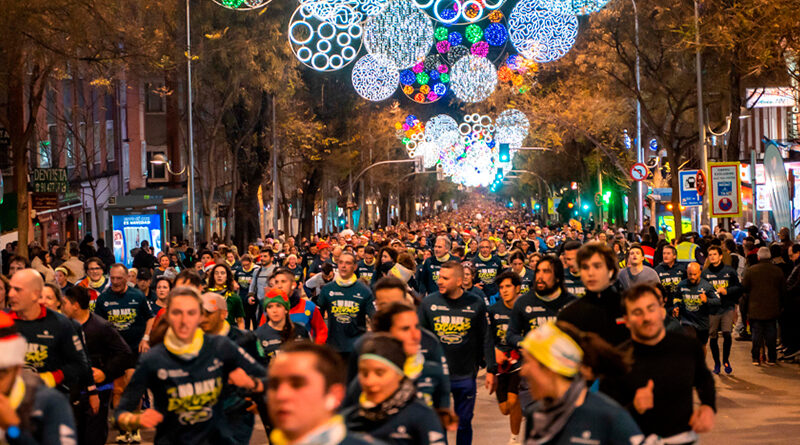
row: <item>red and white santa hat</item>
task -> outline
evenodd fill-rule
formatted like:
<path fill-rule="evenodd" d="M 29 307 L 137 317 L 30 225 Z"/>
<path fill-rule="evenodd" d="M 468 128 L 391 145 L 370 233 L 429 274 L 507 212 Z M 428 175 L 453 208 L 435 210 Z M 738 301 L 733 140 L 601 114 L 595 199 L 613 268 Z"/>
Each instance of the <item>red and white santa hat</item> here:
<path fill-rule="evenodd" d="M 204 264 L 204 266 L 203 271 L 206 273 L 210 272 L 212 268 L 216 265 L 216 262 L 212 260 L 209 261 Z"/>
<path fill-rule="evenodd" d="M 0 369 L 10 368 L 16 366 L 21 366 L 25 364 L 25 357 L 27 350 L 27 342 L 18 332 L 12 318 L 4 312 L 0 312 Z"/>

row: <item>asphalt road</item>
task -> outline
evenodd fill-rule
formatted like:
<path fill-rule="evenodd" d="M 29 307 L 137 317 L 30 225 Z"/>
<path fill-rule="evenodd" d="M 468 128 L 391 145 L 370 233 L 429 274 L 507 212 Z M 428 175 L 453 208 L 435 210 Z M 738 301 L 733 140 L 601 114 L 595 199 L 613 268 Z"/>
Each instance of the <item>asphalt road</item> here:
<path fill-rule="evenodd" d="M 782 363 L 774 367 L 756 367 L 751 364 L 749 352 L 750 342 L 734 342 L 732 353 L 733 374 L 716 376 L 718 413 L 713 431 L 701 436 L 700 443 L 732 445 L 745 444 L 797 444 L 800 439 L 800 365 Z M 505 445 L 509 437 L 508 420 L 499 412 L 494 398 L 482 386 L 483 380 L 481 375 L 474 422 L 474 445 Z M 264 431 L 257 421 L 251 444 L 266 444 Z M 145 433 L 143 438 L 152 440 L 152 433 Z M 450 444 L 456 443 L 452 434 Z"/>

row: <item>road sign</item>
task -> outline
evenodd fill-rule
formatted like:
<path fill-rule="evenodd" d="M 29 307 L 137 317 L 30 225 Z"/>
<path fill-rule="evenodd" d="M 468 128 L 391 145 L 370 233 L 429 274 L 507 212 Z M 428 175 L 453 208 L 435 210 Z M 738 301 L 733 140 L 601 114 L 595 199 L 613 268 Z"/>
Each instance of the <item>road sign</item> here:
<path fill-rule="evenodd" d="M 66 168 L 35 168 L 33 171 L 33 189 L 34 193 L 66 193 L 68 188 L 68 177 Z"/>
<path fill-rule="evenodd" d="M 630 170 L 630 177 L 635 181 L 641 181 L 645 179 L 648 173 L 648 169 L 646 165 L 642 163 L 635 163 Z"/>
<path fill-rule="evenodd" d="M 741 216 L 742 209 L 740 176 L 739 173 L 739 163 L 735 162 L 718 162 L 709 164 L 711 217 L 732 217 Z"/>
<path fill-rule="evenodd" d="M 599 207 L 601 205 L 602 201 L 602 194 L 601 196 L 600 192 L 597 192 L 594 197 L 594 199 L 595 205 Z"/>
<path fill-rule="evenodd" d="M 699 170 L 686 170 L 679 172 L 680 190 L 680 204 L 683 206 L 698 206 L 702 205 L 702 198 L 699 192 L 698 176 Z"/>

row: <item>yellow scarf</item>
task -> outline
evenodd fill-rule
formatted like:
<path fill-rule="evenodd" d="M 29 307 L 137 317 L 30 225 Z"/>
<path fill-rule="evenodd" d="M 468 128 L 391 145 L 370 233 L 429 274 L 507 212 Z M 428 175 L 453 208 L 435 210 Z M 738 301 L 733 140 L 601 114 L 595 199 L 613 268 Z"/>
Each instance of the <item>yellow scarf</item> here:
<path fill-rule="evenodd" d="M 446 256 L 440 257 L 436 257 L 436 260 L 442 263 L 447 262 L 450 258 L 450 254 L 448 253 L 444 255 Z"/>
<path fill-rule="evenodd" d="M 339 286 L 346 287 L 352 286 L 357 280 L 357 278 L 354 273 L 350 278 L 346 280 L 342 278 L 337 274 L 335 277 L 335 281 Z"/>
<path fill-rule="evenodd" d="M 164 338 L 164 345 L 169 352 L 185 360 L 189 360 L 197 357 L 204 342 L 203 330 L 196 328 L 192 341 L 185 345 L 180 339 L 179 340 L 170 326 L 167 331 Z"/>
<path fill-rule="evenodd" d="M 101 276 L 101 279 L 97 281 L 96 282 L 91 280 L 91 278 L 88 279 L 88 283 L 91 288 L 94 289 L 98 289 L 102 288 L 105 284 L 106 280 L 105 276 Z"/>
<path fill-rule="evenodd" d="M 414 380 L 421 374 L 423 370 L 424 360 L 424 356 L 419 351 L 416 355 L 408 356 L 404 364 L 404 373 L 407 378 Z"/>
<path fill-rule="evenodd" d="M 293 442 L 288 439 L 283 432 L 278 429 L 274 429 L 270 434 L 270 442 L 275 445 L 319 445 L 338 444 L 344 440 L 347 434 L 347 430 L 345 426 L 343 417 L 339 415 L 335 415 L 327 422 L 302 438 Z"/>
<path fill-rule="evenodd" d="M 11 408 L 15 410 L 20 406 L 24 398 L 26 392 L 26 388 L 22 378 L 19 374 L 15 379 L 14 383 L 8 396 L 9 404 L 10 402 Z"/>
<path fill-rule="evenodd" d="M 487 257 L 485 257 L 479 253 L 478 256 L 482 261 L 488 261 L 493 257 L 490 255 Z"/>

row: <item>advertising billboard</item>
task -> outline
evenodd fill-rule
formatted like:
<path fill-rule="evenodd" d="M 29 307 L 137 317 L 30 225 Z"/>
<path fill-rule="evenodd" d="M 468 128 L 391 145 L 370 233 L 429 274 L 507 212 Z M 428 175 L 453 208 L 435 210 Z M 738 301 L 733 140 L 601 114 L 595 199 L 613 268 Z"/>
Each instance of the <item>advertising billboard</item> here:
<path fill-rule="evenodd" d="M 132 267 L 133 257 L 131 254 L 131 250 L 140 246 L 142 241 L 147 241 L 152 248 L 152 253 L 155 257 L 161 252 L 163 231 L 161 215 L 157 214 L 134 214 L 132 215 L 112 215 L 112 228 L 113 250 L 116 261 L 124 264 L 128 267 Z"/>

